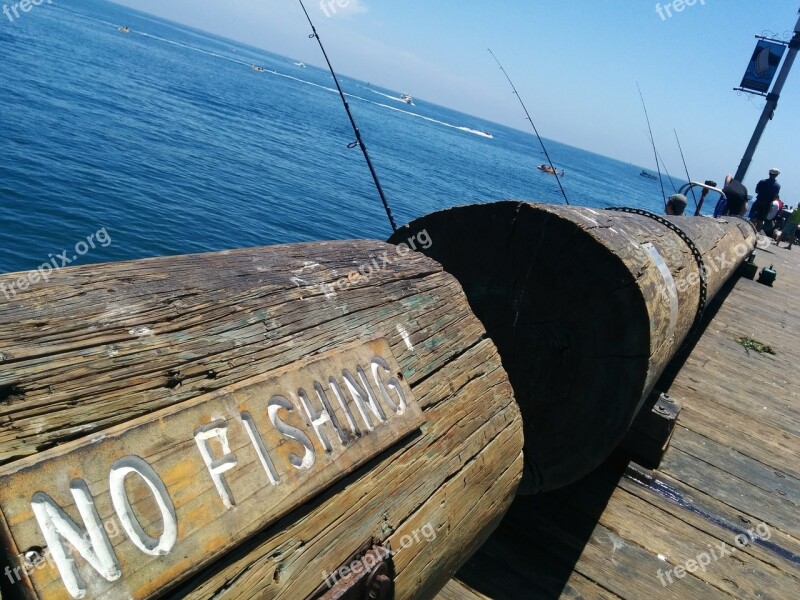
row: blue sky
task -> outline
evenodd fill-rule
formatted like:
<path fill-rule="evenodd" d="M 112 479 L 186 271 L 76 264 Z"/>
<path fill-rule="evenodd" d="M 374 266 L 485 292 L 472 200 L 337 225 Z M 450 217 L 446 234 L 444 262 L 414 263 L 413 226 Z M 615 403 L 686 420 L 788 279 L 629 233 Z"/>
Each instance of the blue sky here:
<path fill-rule="evenodd" d="M 543 137 L 649 167 L 654 161 L 636 85 L 637 80 L 645 96 L 658 148 L 673 176 L 684 172 L 672 129 L 678 129 L 693 179 L 722 181 L 726 173 L 735 172 L 765 101 L 735 93 L 755 44 L 754 34 L 776 35 L 787 39 L 798 18 L 799 0 L 699 0 L 677 13 L 672 2 L 660 2 L 662 17 L 650 0 L 495 1 L 413 0 L 338 0 L 322 5 L 317 0 L 305 2 L 338 72 L 521 129 L 528 125 L 504 78 L 486 50 L 490 46 L 507 68 Z M 122 4 L 322 67 L 322 60 L 297 0 L 116 0 Z M 800 167 L 798 141 L 800 126 L 800 60 L 784 89 L 775 119 L 769 124 L 745 183 L 751 191 L 772 165 L 782 169 L 783 198 L 791 204 L 800 204 Z"/>

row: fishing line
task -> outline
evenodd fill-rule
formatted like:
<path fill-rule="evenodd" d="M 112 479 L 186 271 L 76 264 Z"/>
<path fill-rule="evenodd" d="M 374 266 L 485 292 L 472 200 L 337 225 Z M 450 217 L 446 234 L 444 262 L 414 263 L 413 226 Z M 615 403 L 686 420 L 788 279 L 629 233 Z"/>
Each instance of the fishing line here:
<path fill-rule="evenodd" d="M 685 159 L 681 144 L 676 130 L 674 129 L 675 136 L 678 144 L 681 156 L 685 169 L 687 179 L 690 184 L 692 182 Z M 691 189 L 695 204 L 697 209 L 697 200 L 694 188 L 692 185 Z"/>
<path fill-rule="evenodd" d="M 661 162 L 661 166 L 662 165 L 670 183 L 675 193 L 679 193 L 670 174 L 668 170 L 667 169 L 665 162 L 661 156 L 658 152 L 658 157 Z"/>
<path fill-rule="evenodd" d="M 331 73 L 356 137 L 356 141 L 347 146 L 350 148 L 360 147 L 365 159 L 382 202 L 393 231 L 397 231 L 398 228 L 390 208 L 389 204 L 379 180 L 377 173 L 370 158 L 368 151 L 351 111 L 345 95 L 341 87 L 337 76 L 334 70 L 318 33 L 302 0 L 298 0 L 312 29 L 312 34 L 308 36 L 317 40 L 328 67 Z"/>
<path fill-rule="evenodd" d="M 666 194 L 664 189 L 663 180 L 659 163 L 658 153 L 656 147 L 648 114 L 642 92 L 638 82 L 636 84 L 644 110 L 647 122 L 650 139 L 652 144 L 656 161 L 657 170 L 661 187 L 663 199 L 665 207 L 667 206 Z"/>
<path fill-rule="evenodd" d="M 514 93 L 517 97 L 539 141 L 550 166 L 557 181 L 562 194 L 567 205 L 570 205 L 567 195 L 562 185 L 559 175 L 555 168 L 541 137 L 523 101 L 508 74 L 491 49 L 488 50 L 501 69 L 512 88 Z"/>

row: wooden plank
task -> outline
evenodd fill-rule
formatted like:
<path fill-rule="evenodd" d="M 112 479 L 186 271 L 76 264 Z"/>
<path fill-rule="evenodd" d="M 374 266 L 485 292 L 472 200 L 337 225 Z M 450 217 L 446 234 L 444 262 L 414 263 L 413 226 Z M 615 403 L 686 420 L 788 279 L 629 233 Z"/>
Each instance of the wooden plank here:
<path fill-rule="evenodd" d="M 621 597 L 608 590 L 603 587 L 602 582 L 598 583 L 587 578 L 578 572 L 574 572 L 570 576 L 559 596 L 559 600 L 620 600 Z"/>
<path fill-rule="evenodd" d="M 728 599 L 729 595 L 703 582 L 692 573 L 688 573 L 680 581 L 680 585 L 668 584 L 663 586 L 658 579 L 658 570 L 664 568 L 664 562 L 641 545 L 638 538 L 627 538 L 601 523 L 596 523 L 592 518 L 573 511 L 561 502 L 552 504 L 546 514 L 524 510 L 524 504 L 517 502 L 509 514 L 510 521 L 503 527 L 514 526 L 520 536 L 540 552 L 547 552 L 568 562 L 578 557 L 578 561 L 572 563 L 574 570 L 613 594 L 625 599 L 636 600 L 647 597 L 668 600 L 681 600 L 688 598 Z M 535 581 L 544 574 L 540 572 L 531 580 Z"/>
<path fill-rule="evenodd" d="M 795 437 L 800 437 L 800 415 L 794 404 L 780 395 L 775 399 L 765 397 L 765 390 L 781 385 L 791 386 L 790 383 L 778 384 L 773 380 L 788 367 L 776 365 L 774 359 L 752 356 L 748 356 L 734 340 L 744 336 L 771 342 L 768 336 L 740 329 L 731 331 L 725 336 L 709 336 L 708 341 L 715 344 L 716 348 L 703 356 L 702 362 L 697 363 L 690 359 L 684 367 L 681 380 L 672 392 L 675 396 L 686 398 L 694 396 L 698 402 L 713 401 L 721 405 L 726 409 L 744 412 Z M 733 376 L 732 369 L 746 371 L 750 376 L 744 378 Z M 747 318 L 745 314 L 735 317 L 739 319 Z"/>
<path fill-rule="evenodd" d="M 793 535 L 800 533 L 797 517 L 797 505 L 775 492 L 768 492 L 747 483 L 743 474 L 732 475 L 712 464 L 700 471 L 694 467 L 697 459 L 676 448 L 671 448 L 663 459 L 660 470 L 692 487 L 715 497 L 732 507 L 748 513 L 752 506 L 759 506 L 758 514 L 762 516 L 765 521 L 782 530 Z"/>
<path fill-rule="evenodd" d="M 763 517 L 757 514 L 757 506 L 752 507 L 751 512 L 738 511 L 709 495 L 684 485 L 680 482 L 664 474 L 658 474 L 658 478 L 673 491 L 669 494 L 659 494 L 629 478 L 624 478 L 619 484 L 621 489 L 640 498 L 660 511 L 671 516 L 672 521 L 679 527 L 683 521 L 701 532 L 727 542 L 731 537 L 742 533 L 765 522 Z M 770 542 L 774 545 L 769 547 L 759 544 L 751 544 L 745 551 L 763 563 L 772 565 L 796 579 L 800 579 L 800 571 L 797 562 L 791 559 L 792 555 L 800 556 L 800 542 L 770 524 L 771 532 Z M 675 499 L 688 499 L 691 503 L 691 510 L 687 510 L 686 505 Z"/>
<path fill-rule="evenodd" d="M 800 508 L 800 481 L 796 478 L 777 471 L 772 467 L 749 457 L 729 447 L 723 445 L 709 438 L 696 433 L 686 428 L 681 427 L 673 442 L 674 447 L 703 461 L 713 463 L 715 467 L 746 482 L 763 491 L 777 495 L 796 507 Z"/>
<path fill-rule="evenodd" d="M 653 555 L 657 556 L 662 563 L 658 570 L 651 574 L 661 582 L 680 589 L 682 580 L 675 576 L 674 568 L 679 566 L 684 568 L 688 561 L 694 561 L 694 576 L 725 592 L 735 592 L 738 597 L 756 600 L 769 596 L 789 598 L 797 591 L 800 581 L 794 574 L 779 569 L 750 552 L 751 548 L 758 547 L 762 535 L 767 542 L 773 536 L 768 526 L 752 527 L 752 537 L 745 533 L 742 539 L 748 543 L 743 548 L 736 544 L 736 534 L 729 532 L 719 536 L 710 536 L 660 510 L 654 510 L 652 505 L 624 491 L 616 490 L 602 516 L 601 524 L 626 540 L 635 540 Z"/>
<path fill-rule="evenodd" d="M 284 246 L 69 269 L 0 307 L 0 461 L 15 490 L 0 489 L 0 499 L 15 540 L 3 549 L 11 566 L 21 567 L 23 580 L 2 588 L 3 597 L 64 597 L 65 590 L 52 560 L 28 576 L 18 553 L 45 543 L 36 523 L 30 492 L 45 491 L 81 526 L 87 519 L 76 511 L 69 486 L 74 479 L 84 479 L 124 576 L 110 585 L 76 552 L 71 552 L 91 598 L 152 598 L 174 594 L 182 597 L 303 598 L 310 596 L 366 542 L 402 549 L 395 557 L 397 598 L 433 597 L 497 524 L 514 497 L 522 469 L 522 422 L 496 349 L 471 311 L 459 284 L 430 259 L 373 240 Z M 175 510 L 176 540 L 166 557 L 144 555 L 124 530 L 110 493 L 109 469 L 121 455 L 145 459 L 162 481 Z M 334 448 L 328 454 L 300 400 L 299 387 L 310 393 L 314 410 L 321 409 L 312 384 L 319 380 L 332 404 L 330 412 L 349 433 L 347 414 L 338 405 L 328 377 L 335 376 L 362 435 L 337 454 L 339 434 L 333 423 L 321 424 Z M 133 512 L 150 539 L 165 540 L 170 514 L 161 512 L 153 491 L 133 472 L 123 480 Z M 277 409 L 278 417 L 310 438 L 317 461 L 306 471 L 297 470 L 289 455 L 306 458 L 307 443 L 275 430 L 268 407 L 277 385 L 295 410 Z M 341 372 L 347 368 L 361 385 L 359 364 L 387 418 L 382 423 L 368 406 L 375 428 L 370 433 Z M 391 400 L 400 389 L 409 400 L 405 420 L 393 413 L 371 371 L 376 341 L 389 370 L 380 370 Z M 193 436 L 207 432 L 213 469 L 221 471 L 232 500 L 227 506 Z M 240 414 L 247 407 L 265 448 L 253 443 Z M 262 455 L 271 457 L 282 485 L 272 486 Z M 217 425 L 227 419 L 227 449 Z M 297 485 L 284 478 L 295 470 L 301 475 Z M 228 454 L 236 455 L 237 465 L 226 471 Z M 284 485 L 293 492 L 280 497 L 273 494 Z M 137 552 L 145 557 L 131 570 Z M 304 374 L 311 364 L 320 372 Z"/>
<path fill-rule="evenodd" d="M 724 410 L 717 403 L 696 403 L 690 408 L 684 409 L 684 418 L 681 425 L 729 448 L 735 448 L 738 452 L 773 468 L 779 474 L 786 474 L 800 480 L 800 466 L 793 452 L 800 448 L 800 439 L 783 430 L 752 418 L 744 413 L 726 408 Z M 725 421 L 713 416 L 723 411 L 726 415 Z"/>

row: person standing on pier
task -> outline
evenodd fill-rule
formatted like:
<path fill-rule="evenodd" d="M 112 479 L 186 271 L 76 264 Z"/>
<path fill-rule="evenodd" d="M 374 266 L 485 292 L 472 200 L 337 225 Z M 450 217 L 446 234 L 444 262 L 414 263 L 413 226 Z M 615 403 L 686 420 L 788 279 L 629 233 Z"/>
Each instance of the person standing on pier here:
<path fill-rule="evenodd" d="M 778 248 L 781 241 L 788 241 L 788 249 L 791 249 L 796 240 L 797 231 L 800 224 L 800 204 L 793 212 L 787 221 L 783 228 L 782 235 L 777 242 L 777 246 Z"/>
<path fill-rule="evenodd" d="M 722 216 L 733 216 L 744 217 L 747 209 L 748 191 L 746 187 L 740 182 L 734 179 L 732 175 L 728 174 L 725 180 L 725 185 L 723 192 L 727 198 L 727 202 Z"/>
<path fill-rule="evenodd" d="M 777 227 L 776 223 L 776 219 L 784 207 L 780 197 L 776 197 L 772 204 L 763 227 L 764 233 L 769 237 L 773 237 L 774 234 Z"/>
<path fill-rule="evenodd" d="M 761 231 L 766 220 L 769 212 L 775 199 L 779 195 L 781 187 L 777 180 L 777 178 L 780 173 L 778 169 L 774 168 L 769 170 L 769 178 L 762 180 L 757 184 L 756 191 L 756 199 L 750 214 L 750 221 L 755 224 L 757 231 Z"/>
<path fill-rule="evenodd" d="M 783 227 L 788 221 L 793 211 L 793 207 L 788 205 L 784 204 L 782 209 L 775 219 L 775 230 L 772 236 L 776 244 L 781 238 Z"/>

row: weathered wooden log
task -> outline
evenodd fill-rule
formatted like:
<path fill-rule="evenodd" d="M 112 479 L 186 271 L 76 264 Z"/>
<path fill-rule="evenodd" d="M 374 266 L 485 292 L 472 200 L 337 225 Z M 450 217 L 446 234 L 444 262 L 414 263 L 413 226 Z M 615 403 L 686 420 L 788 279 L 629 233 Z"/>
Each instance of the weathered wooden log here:
<path fill-rule="evenodd" d="M 525 427 L 525 476 L 522 487 L 530 493 L 552 489 L 575 481 L 599 465 L 620 441 L 661 373 L 695 324 L 703 297 L 712 298 L 755 245 L 755 231 L 741 219 L 669 218 L 668 222 L 636 214 L 508 201 L 459 207 L 424 216 L 399 230 L 389 241 L 397 244 L 421 234 L 433 242 L 420 250 L 440 263 L 462 283 L 473 310 L 497 345 L 522 411 Z M 685 234 L 669 229 L 670 221 Z"/>
<path fill-rule="evenodd" d="M 522 474 L 522 420 L 495 347 L 471 311 L 459 283 L 426 256 L 372 240 L 292 245 L 67 269 L 32 283 L 27 273 L 0 277 L 0 283 L 29 281 L 0 306 L 0 575 L 3 598 L 305 598 L 319 596 L 349 573 L 373 572 L 359 550 L 375 547 L 393 573 L 396 598 L 432 598 L 496 526 L 513 498 Z"/>

